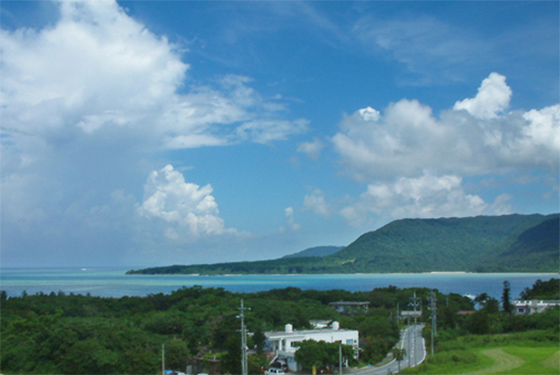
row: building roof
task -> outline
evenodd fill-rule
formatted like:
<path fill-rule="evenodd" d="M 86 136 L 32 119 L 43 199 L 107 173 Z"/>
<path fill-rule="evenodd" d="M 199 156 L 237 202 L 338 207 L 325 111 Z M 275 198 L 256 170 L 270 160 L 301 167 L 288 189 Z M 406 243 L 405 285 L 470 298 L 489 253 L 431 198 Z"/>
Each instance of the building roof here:
<path fill-rule="evenodd" d="M 524 306 L 528 306 L 533 305 L 531 306 L 537 305 L 544 306 L 544 305 L 548 306 L 553 305 L 553 306 L 558 305 L 560 305 L 560 300 L 517 300 L 513 302 L 514 306 L 518 306 L 519 307 Z"/>
<path fill-rule="evenodd" d="M 340 329 L 324 328 L 326 329 L 321 329 L 299 330 L 294 330 L 290 332 L 284 331 L 286 330 L 280 331 L 273 331 L 265 332 L 265 336 L 268 338 L 276 337 L 297 336 L 302 336 L 318 334 L 330 334 L 338 332 L 359 332 L 356 330 L 344 329 Z"/>

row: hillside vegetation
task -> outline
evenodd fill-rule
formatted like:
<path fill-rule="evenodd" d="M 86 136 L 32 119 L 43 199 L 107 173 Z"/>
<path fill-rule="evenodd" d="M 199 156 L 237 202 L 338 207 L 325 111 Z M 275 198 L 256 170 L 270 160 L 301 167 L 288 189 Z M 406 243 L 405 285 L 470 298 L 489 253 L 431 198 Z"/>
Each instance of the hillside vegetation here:
<path fill-rule="evenodd" d="M 249 356 L 249 374 L 262 374 L 261 367 L 268 367 L 270 360 L 262 351 L 265 339 L 263 332 L 283 329 L 288 322 L 297 330 L 310 329 L 310 320 L 317 319 L 340 322 L 340 327 L 358 330 L 360 334 L 361 358 L 372 363 L 382 360 L 399 339 L 399 328 L 392 316 L 397 304 L 404 305 L 415 290 L 421 297 L 430 293 L 426 288 L 402 289 L 394 287 L 380 288 L 367 292 L 349 292 L 341 290 L 321 291 L 287 288 L 255 293 L 233 293 L 220 288 L 194 287 L 178 289 L 170 294 L 152 294 L 142 297 L 105 298 L 57 293 L 30 295 L 23 293 L 21 297 L 8 297 L 5 291 L 0 292 L 2 315 L 0 322 L 0 367 L 3 374 L 156 374 L 161 370 L 162 344 L 165 345 L 165 368 L 183 371 L 198 358 L 219 361 L 218 372 L 222 374 L 241 374 L 241 344 L 238 315 L 241 298 L 247 308 L 245 323 L 249 331 L 248 346 L 256 351 Z M 328 304 L 340 300 L 370 302 L 370 309 L 351 315 L 342 315 Z M 456 310 L 473 308 L 472 301 L 457 294 L 451 294 L 440 298 L 447 298 Z M 206 363 L 197 372 L 210 373 Z"/>
<path fill-rule="evenodd" d="M 284 256 L 283 259 L 288 258 L 314 257 L 322 257 L 331 255 L 345 248 L 341 246 L 320 246 L 318 247 L 314 247 L 292 254 Z"/>
<path fill-rule="evenodd" d="M 472 314 L 459 316 L 451 311 L 444 305 L 438 305 L 437 335 L 434 339 L 434 355 L 428 355 L 425 361 L 417 367 L 404 369 L 401 374 L 454 374 L 471 375 L 494 374 L 560 374 L 560 352 L 558 344 L 560 340 L 560 329 L 559 311 L 558 307 L 549 309 L 544 312 L 531 315 L 516 315 L 506 301 L 510 297 L 506 290 L 509 284 L 505 281 L 501 305 L 496 299 L 489 297 L 484 293 L 475 299 L 479 308 Z M 558 298 L 560 279 L 551 279 L 547 281 L 537 280 L 532 287 L 526 287 L 519 297 L 525 299 L 537 298 L 549 300 Z M 432 346 L 431 326 L 428 320 L 424 332 L 427 349 Z"/>
<path fill-rule="evenodd" d="M 545 215 L 527 215 L 483 216 L 467 218 L 413 219 L 397 220 L 375 231 L 365 233 L 348 246 L 331 255 L 316 257 L 310 256 L 251 262 L 222 263 L 207 265 L 180 265 L 152 268 L 128 272 L 136 274 L 279 274 L 302 273 L 373 273 L 455 271 L 476 272 L 559 272 L 560 245 L 559 214 Z"/>

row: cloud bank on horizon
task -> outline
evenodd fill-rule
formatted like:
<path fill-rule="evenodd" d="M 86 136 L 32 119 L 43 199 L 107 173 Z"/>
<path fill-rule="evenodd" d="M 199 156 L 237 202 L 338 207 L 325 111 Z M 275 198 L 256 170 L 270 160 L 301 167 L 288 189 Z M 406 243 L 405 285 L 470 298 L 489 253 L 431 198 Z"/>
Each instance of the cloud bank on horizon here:
<path fill-rule="evenodd" d="M 47 3 L 57 16 L 36 20 L 37 25 L 24 25 L 20 15 L 39 5 L 2 4 L 1 158 L 1 258 L 3 266 L 82 265 L 154 265 L 276 258 L 315 245 L 345 245 L 359 234 L 398 218 L 489 215 L 558 211 L 558 172 L 560 164 L 560 111 L 557 70 L 545 68 L 550 61 L 558 63 L 558 34 L 549 44 L 541 38 L 558 28 L 558 17 L 546 18 L 550 11 L 558 16 L 558 4 L 535 4 L 540 22 L 526 56 L 517 48 L 515 61 L 529 62 L 520 69 L 497 63 L 515 53 L 505 37 L 488 40 L 481 34 L 443 21 L 444 10 L 423 8 L 424 15 L 412 20 L 404 9 L 402 19 L 383 19 L 361 3 L 337 4 L 356 19 L 350 25 L 333 4 L 295 3 L 291 4 L 261 3 L 250 9 L 242 4 L 126 3 L 127 9 L 113 0 Z M 542 105 L 523 110 L 523 97 L 509 81 L 509 74 L 523 88 L 539 82 L 556 81 L 540 95 Z M 199 24 L 173 26 L 179 9 L 215 22 L 221 13 L 230 17 L 215 30 Z M 363 74 L 386 69 L 389 81 L 373 85 L 383 79 L 373 74 L 367 89 L 376 93 L 369 98 L 360 91 Z M 351 72 L 338 56 L 363 61 L 362 71 Z M 296 42 L 287 35 L 303 29 L 312 33 Z M 148 17 L 150 7 L 160 6 L 163 20 Z M 328 75 L 315 65 L 318 56 L 323 56 Z M 503 30 L 529 38 L 524 30 L 507 29 Z M 437 28 L 454 31 L 448 36 L 433 31 Z M 476 55 L 487 52 L 476 70 Z M 270 54 L 286 59 L 281 67 Z M 244 59 L 249 52 L 255 65 Z"/>

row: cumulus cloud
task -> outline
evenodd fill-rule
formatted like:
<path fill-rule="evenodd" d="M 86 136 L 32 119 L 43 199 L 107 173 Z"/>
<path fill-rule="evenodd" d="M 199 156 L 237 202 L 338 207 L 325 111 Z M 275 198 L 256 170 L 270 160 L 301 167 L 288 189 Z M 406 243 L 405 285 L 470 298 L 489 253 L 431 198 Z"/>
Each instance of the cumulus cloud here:
<path fill-rule="evenodd" d="M 165 38 L 158 38 L 132 19 L 113 1 L 104 0 L 79 3 L 73 2 L 60 2 L 61 15 L 56 25 L 41 30 L 21 29 L 10 32 L 5 30 L 1 32 L 3 72 L 2 97 L 4 125 L 7 129 L 35 133 L 62 127 L 69 128 L 77 126 L 88 132 L 93 132 L 103 126 L 114 125 L 136 125 L 136 113 L 145 114 L 173 94 L 184 78 L 189 66 L 181 61 L 172 44 Z"/>
<path fill-rule="evenodd" d="M 62 1 L 54 3 L 61 12 L 43 28 L 0 29 L 2 80 L 0 91 L 1 143 L 2 147 L 1 170 L 3 254 L 18 264 L 26 264 L 30 253 L 39 247 L 45 252 L 36 261 L 51 264 L 63 258 L 75 263 L 102 257 L 100 252 L 108 252 L 107 259 L 145 251 L 148 257 L 156 256 L 149 248 L 176 255 L 188 242 L 197 241 L 197 245 L 218 249 L 218 241 L 242 240 L 249 234 L 227 227 L 220 215 L 210 185 L 200 186 L 186 182 L 176 169 L 170 166 L 152 173 L 145 185 L 144 199 L 139 198 L 148 172 L 155 169 L 153 160 L 161 151 L 236 144 L 247 142 L 267 143 L 286 139 L 307 129 L 307 119 L 290 119 L 286 101 L 281 98 L 266 99 L 253 88 L 251 78 L 237 75 L 215 76 L 204 81 L 191 78 L 187 51 L 164 36 L 153 33 L 145 25 L 129 16 L 114 0 Z M 128 199 L 118 202 L 111 198 L 118 190 Z M 76 249 L 92 250 L 88 259 Z"/>
<path fill-rule="evenodd" d="M 370 214 L 381 215 L 387 215 L 391 218 L 416 217 L 423 218 L 457 216 L 474 216 L 484 214 L 503 214 L 512 212 L 508 202 L 511 197 L 505 194 L 498 197 L 493 204 L 486 203 L 480 196 L 466 193 L 462 185 L 462 178 L 455 175 L 436 176 L 427 173 L 417 178 L 400 177 L 392 184 L 370 184 L 365 192 L 353 203 L 341 209 L 341 214 L 351 225 L 360 226 L 368 223 L 371 218 Z"/>
<path fill-rule="evenodd" d="M 324 149 L 324 145 L 319 139 L 315 138 L 312 142 L 304 142 L 298 145 L 297 152 L 301 152 L 305 154 L 310 158 L 316 160 L 320 157 L 323 147 Z"/>
<path fill-rule="evenodd" d="M 114 205 L 108 198 L 115 191 L 121 190 L 133 194 L 138 193 L 147 172 L 153 170 L 153 155 L 164 150 L 230 145 L 245 142 L 263 143 L 286 139 L 307 129 L 307 119 L 288 119 L 289 113 L 282 98 L 266 99 L 252 87 L 252 78 L 236 75 L 225 75 L 194 83 L 190 76 L 190 65 L 183 60 L 187 52 L 164 36 L 157 35 L 133 18 L 113 0 L 90 1 L 62 1 L 54 3 L 59 9 L 58 18 L 41 28 L 0 29 L 2 79 L 0 102 L 2 156 L 1 161 L 2 223 L 5 230 L 48 220 L 54 228 L 66 226 L 65 212 L 84 219 L 97 206 Z M 138 219 L 138 211 L 153 222 L 157 219 L 168 226 L 167 237 L 181 239 L 184 232 L 201 236 L 229 232 L 218 214 L 209 186 L 196 188 L 180 180 L 173 171 L 159 171 L 147 185 L 147 195 L 140 211 L 131 206 L 129 222 Z M 193 206 L 173 206 L 181 199 Z M 37 242 L 44 240 L 37 229 Z M 94 220 L 84 220 L 85 227 Z M 187 186 L 193 189 L 189 198 Z M 134 224 L 141 226 L 142 219 Z M 110 222 L 106 216 L 101 221 Z M 175 180 L 163 181 L 174 176 Z"/>
<path fill-rule="evenodd" d="M 306 129 L 307 121 L 303 119 L 289 120 L 277 116 L 280 112 L 285 113 L 285 106 L 279 101 L 266 100 L 250 86 L 251 78 L 229 74 L 205 85 L 184 85 L 188 78 L 189 64 L 182 61 L 182 51 L 165 37 L 157 36 L 131 17 L 113 0 L 60 2 L 60 19 L 51 26 L 37 30 L 33 29 L 1 30 L 3 80 L 0 98 L 4 132 L 12 135 L 14 143 L 23 144 L 22 138 L 33 136 L 58 140 L 60 132 L 66 139 L 79 136 L 78 131 L 91 135 L 107 128 L 126 128 L 127 132 L 141 135 L 159 147 L 182 148 L 222 145 L 247 141 L 259 143 L 285 139 Z"/>
<path fill-rule="evenodd" d="M 337 152 L 342 156 L 344 164 L 357 180 L 366 181 L 374 177 L 386 177 L 390 178 L 397 173 L 412 175 L 420 168 L 428 164 L 436 163 L 440 156 L 430 153 L 430 149 L 433 144 L 438 142 L 445 143 L 449 137 L 442 125 L 433 118 L 431 109 L 415 100 L 402 100 L 387 107 L 384 118 L 377 117 L 376 121 L 364 118 L 360 111 L 346 118 L 340 126 L 342 130 L 331 138 Z"/>
<path fill-rule="evenodd" d="M 388 105 L 383 115 L 374 120 L 365 120 L 361 110 L 343 120 L 339 132 L 331 138 L 336 151 L 340 154 L 346 170 L 358 181 L 391 180 L 396 176 L 419 177 L 428 169 L 439 175 L 451 173 L 465 176 L 493 173 L 501 173 L 519 169 L 534 167 L 557 173 L 560 150 L 559 138 L 560 128 L 560 105 L 555 105 L 538 110 L 505 112 L 512 90 L 505 84 L 505 77 L 493 72 L 482 84 L 475 98 L 459 101 L 452 110 L 444 111 L 438 119 L 434 116 L 430 107 L 415 100 L 404 100 Z"/>
<path fill-rule="evenodd" d="M 144 217 L 161 219 L 173 226 L 166 229 L 167 236 L 172 239 L 176 239 L 178 235 L 174 227 L 182 231 L 186 230 L 193 236 L 221 234 L 225 232 L 235 232 L 235 229 L 226 229 L 223 221 L 219 216 L 218 206 L 212 194 L 212 187 L 208 185 L 201 187 L 195 184 L 186 182 L 182 174 L 177 171 L 171 165 L 167 165 L 159 171 L 153 171 L 150 175 L 144 189 L 144 200 L 138 212 Z"/>
<path fill-rule="evenodd" d="M 281 232 L 288 231 L 296 231 L 300 229 L 301 225 L 295 222 L 294 211 L 292 207 L 287 207 L 284 211 L 285 216 L 286 220 L 285 226 L 280 229 Z"/>
<path fill-rule="evenodd" d="M 340 125 L 340 131 L 331 138 L 334 148 L 340 155 L 344 171 L 357 181 L 368 184 L 367 191 L 339 211 L 353 225 L 365 224 L 372 216 L 387 213 L 393 218 L 408 217 L 464 216 L 482 214 L 499 214 L 512 211 L 509 205 L 510 195 L 501 195 L 493 202 L 485 202 L 481 196 L 467 193 L 463 186 L 463 177 L 483 176 L 498 173 L 521 172 L 535 169 L 557 176 L 560 157 L 560 104 L 528 111 L 507 111 L 512 92 L 504 76 L 492 72 L 482 83 L 475 97 L 457 101 L 452 109 L 442 112 L 439 118 L 434 115 L 431 108 L 415 100 L 403 100 L 389 105 L 382 114 L 370 107 L 359 110 L 344 119 Z"/>
<path fill-rule="evenodd" d="M 330 215 L 331 209 L 329 205 L 326 202 L 324 195 L 322 191 L 317 189 L 310 194 L 305 195 L 304 200 L 303 206 L 304 210 L 313 212 L 316 214 L 326 217 Z"/>
<path fill-rule="evenodd" d="M 483 80 L 477 94 L 474 98 L 469 98 L 456 102 L 453 108 L 455 110 L 459 110 L 464 109 L 477 118 L 486 119 L 496 118 L 500 112 L 502 112 L 508 107 L 512 93 L 511 89 L 506 83 L 506 77 L 497 73 L 491 73 L 489 77 Z"/>
<path fill-rule="evenodd" d="M 378 121 L 380 117 L 380 115 L 379 111 L 378 111 L 373 108 L 368 106 L 368 107 L 358 110 L 359 115 L 366 121 Z"/>

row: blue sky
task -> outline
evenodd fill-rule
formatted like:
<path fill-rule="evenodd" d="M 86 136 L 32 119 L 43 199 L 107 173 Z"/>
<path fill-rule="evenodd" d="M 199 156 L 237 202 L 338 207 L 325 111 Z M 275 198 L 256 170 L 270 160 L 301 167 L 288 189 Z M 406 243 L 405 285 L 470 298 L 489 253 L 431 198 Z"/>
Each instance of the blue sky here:
<path fill-rule="evenodd" d="M 88 2 L 2 1 L 0 45 L 2 49 L 1 126 L 1 266 L 138 266 L 203 263 L 277 258 L 315 245 L 347 245 L 360 235 L 398 219 L 559 212 L 560 105 L 559 80 L 559 2 L 329 2 L 101 1 Z"/>

